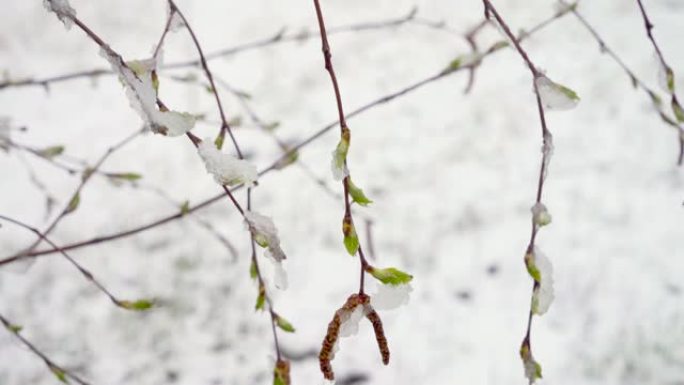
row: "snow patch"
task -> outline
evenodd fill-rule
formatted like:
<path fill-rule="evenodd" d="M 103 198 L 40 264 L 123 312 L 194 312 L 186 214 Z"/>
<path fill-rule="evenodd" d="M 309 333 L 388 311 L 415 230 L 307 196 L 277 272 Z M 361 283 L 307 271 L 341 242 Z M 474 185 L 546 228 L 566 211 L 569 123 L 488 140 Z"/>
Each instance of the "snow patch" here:
<path fill-rule="evenodd" d="M 215 145 L 211 139 L 205 138 L 198 146 L 198 152 L 205 164 L 206 169 L 208 173 L 212 174 L 216 182 L 222 185 L 234 186 L 243 183 L 248 187 L 254 186 L 254 183 L 257 179 L 258 175 L 256 167 L 249 162 L 241 159 L 237 159 L 235 156 L 221 152 Z"/>
<path fill-rule="evenodd" d="M 410 295 L 413 289 L 410 284 L 390 285 L 384 284 L 378 286 L 377 292 L 371 296 L 371 306 L 377 310 L 392 310 L 408 303 Z"/>
<path fill-rule="evenodd" d="M 43 3 L 44 7 L 49 11 L 55 13 L 58 18 L 64 25 L 68 31 L 73 23 L 73 19 L 76 15 L 75 9 L 70 6 L 68 0 L 44 0 Z"/>

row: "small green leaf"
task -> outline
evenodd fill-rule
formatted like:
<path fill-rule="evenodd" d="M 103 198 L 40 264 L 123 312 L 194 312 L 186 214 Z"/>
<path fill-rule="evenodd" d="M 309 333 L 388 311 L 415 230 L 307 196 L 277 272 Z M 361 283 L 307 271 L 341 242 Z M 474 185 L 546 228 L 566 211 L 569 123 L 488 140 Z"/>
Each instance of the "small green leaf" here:
<path fill-rule="evenodd" d="M 49 364 L 49 368 L 54 375 L 60 382 L 68 384 L 69 383 L 67 379 L 65 371 L 51 364 Z"/>
<path fill-rule="evenodd" d="M 502 40 L 495 43 L 495 44 L 490 47 L 489 52 L 492 52 L 500 50 L 509 46 L 510 44 L 508 41 Z"/>
<path fill-rule="evenodd" d="M 294 333 L 295 329 L 291 323 L 282 317 L 278 315 L 277 315 L 275 320 L 278 327 L 284 331 L 290 333 Z"/>
<path fill-rule="evenodd" d="M 274 377 L 273 385 L 286 385 L 285 381 L 282 378 L 282 377 L 276 374 Z"/>
<path fill-rule="evenodd" d="M 64 211 L 64 216 L 73 212 L 79 207 L 80 203 L 80 193 L 77 192 L 72 198 L 69 203 L 67 207 Z"/>
<path fill-rule="evenodd" d="M 17 334 L 24 328 L 20 325 L 10 324 L 8 327 L 10 331 L 16 334 Z"/>
<path fill-rule="evenodd" d="M 337 146 L 333 154 L 333 165 L 335 169 L 340 170 L 344 170 L 350 143 L 349 140 L 345 140 L 344 135 L 343 138 L 339 141 Z"/>
<path fill-rule="evenodd" d="M 225 135 L 223 131 L 218 135 L 214 142 L 217 149 L 221 150 L 224 143 Z"/>
<path fill-rule="evenodd" d="M 51 146 L 39 151 L 39 155 L 45 158 L 51 159 L 52 158 L 61 155 L 64 151 L 65 147 L 60 145 L 58 146 Z"/>
<path fill-rule="evenodd" d="M 272 131 L 271 132 L 278 128 L 280 126 L 280 122 L 279 121 L 275 121 L 264 125 L 263 128 L 268 131 Z"/>
<path fill-rule="evenodd" d="M 359 247 L 359 240 L 352 221 L 350 215 L 345 215 L 342 228 L 344 237 L 343 242 L 348 253 L 353 256 L 355 255 Z"/>
<path fill-rule="evenodd" d="M 462 59 L 459 55 L 459 57 L 451 61 L 447 67 L 446 71 L 448 72 L 452 72 L 458 70 L 461 66 Z"/>
<path fill-rule="evenodd" d="M 259 288 L 259 293 L 257 299 L 255 307 L 255 310 L 263 310 L 264 308 L 265 303 L 266 295 L 265 287 L 261 284 Z"/>
<path fill-rule="evenodd" d="M 142 177 L 143 176 L 137 173 L 118 173 L 116 174 L 110 174 L 109 177 L 129 181 L 136 181 L 141 179 Z"/>
<path fill-rule="evenodd" d="M 344 237 L 344 241 L 343 241 L 346 249 L 350 255 L 354 256 L 356 253 L 359 247 L 359 240 L 357 235 L 355 232 L 351 235 L 347 236 Z"/>
<path fill-rule="evenodd" d="M 140 299 L 132 302 L 125 300 L 119 301 L 119 305 L 123 308 L 128 310 L 139 311 L 144 311 L 148 310 L 154 306 L 154 301 L 146 299 Z"/>
<path fill-rule="evenodd" d="M 269 242 L 268 238 L 265 234 L 256 232 L 252 232 L 254 233 L 254 240 L 259 246 L 263 248 L 267 248 L 269 246 Z"/>
<path fill-rule="evenodd" d="M 675 83 L 674 74 L 673 70 L 669 67 L 666 67 L 665 72 L 666 70 L 666 81 L 668 89 L 673 95 L 675 91 Z"/>
<path fill-rule="evenodd" d="M 648 92 L 649 96 L 651 99 L 652 103 L 659 107 L 662 105 L 662 99 L 654 92 L 649 90 Z"/>
<path fill-rule="evenodd" d="M 671 104 L 673 112 L 678 122 L 683 123 L 684 123 L 684 110 L 679 103 L 675 96 L 673 96 Z"/>
<path fill-rule="evenodd" d="M 384 284 L 395 285 L 405 284 L 410 282 L 413 278 L 413 276 L 409 274 L 397 269 L 392 267 L 383 269 L 379 269 L 374 267 L 370 267 L 366 269 L 372 276 L 380 281 Z"/>
<path fill-rule="evenodd" d="M 366 197 L 362 189 L 358 188 L 352 181 L 349 177 L 348 182 L 349 192 L 351 196 L 353 201 L 362 206 L 366 206 L 373 202 L 373 201 Z"/>
<path fill-rule="evenodd" d="M 285 154 L 286 156 L 285 157 L 281 159 L 275 167 L 276 169 L 280 170 L 294 163 L 298 160 L 299 156 L 299 152 L 296 150 L 286 150 L 289 151 Z"/>
<path fill-rule="evenodd" d="M 257 279 L 258 275 L 257 267 L 255 262 L 253 261 L 252 260 L 250 267 L 250 277 L 253 279 Z"/>
<path fill-rule="evenodd" d="M 190 205 L 188 200 L 185 200 L 181 205 L 180 207 L 181 215 L 187 215 L 190 211 Z"/>

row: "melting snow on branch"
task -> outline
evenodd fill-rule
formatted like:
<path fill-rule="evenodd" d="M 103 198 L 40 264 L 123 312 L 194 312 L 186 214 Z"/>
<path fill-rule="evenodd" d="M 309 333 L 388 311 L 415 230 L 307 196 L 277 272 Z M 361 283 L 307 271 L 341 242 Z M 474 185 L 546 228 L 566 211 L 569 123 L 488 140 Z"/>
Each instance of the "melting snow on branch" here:
<path fill-rule="evenodd" d="M 194 127 L 195 119 L 191 114 L 157 109 L 157 87 L 156 80 L 151 77 L 157 63 L 154 59 L 135 61 L 125 64 L 119 55 L 108 47 L 103 47 L 100 55 L 107 60 L 124 85 L 130 104 L 138 113 L 145 122 L 146 126 L 154 132 L 170 136 L 178 136 L 186 133 Z"/>
<path fill-rule="evenodd" d="M 545 205 L 541 202 L 537 202 L 531 209 L 535 226 L 545 226 L 551 223 L 552 218 Z"/>
<path fill-rule="evenodd" d="M 222 185 L 234 186 L 243 183 L 248 187 L 253 186 L 258 176 L 256 167 L 247 161 L 239 159 L 229 154 L 223 153 L 217 148 L 211 139 L 205 138 L 198 146 L 198 152 L 200 156 L 204 161 L 207 172 L 213 175 L 216 182 Z"/>
<path fill-rule="evenodd" d="M 392 310 L 408 303 L 410 294 L 413 289 L 409 283 L 396 285 L 386 284 L 378 285 L 378 290 L 371 298 L 371 306 L 378 310 Z"/>
<path fill-rule="evenodd" d="M 264 255 L 274 263 L 274 285 L 279 289 L 285 290 L 288 285 L 287 275 L 282 262 L 287 258 L 280 246 L 280 242 L 277 230 L 271 218 L 252 211 L 246 211 L 244 216 L 248 228 L 253 235 L 256 243 L 260 246 L 267 249 Z"/>
<path fill-rule="evenodd" d="M 55 13 L 58 18 L 64 25 L 68 31 L 73 23 L 73 18 L 76 14 L 76 11 L 72 8 L 67 0 L 44 0 L 43 3 L 45 8 L 49 11 Z"/>
<path fill-rule="evenodd" d="M 566 110 L 574 108 L 579 103 L 579 97 L 574 91 L 560 84 L 554 82 L 544 75 L 540 75 L 535 78 L 535 88 L 537 91 L 544 107 L 550 110 Z"/>
<path fill-rule="evenodd" d="M 553 269 L 550 261 L 539 249 L 535 248 L 533 256 L 534 258 L 534 265 L 539 274 L 539 284 L 535 287 L 532 298 L 532 311 L 534 314 L 541 315 L 545 314 L 548 310 L 554 298 L 553 279 Z"/>

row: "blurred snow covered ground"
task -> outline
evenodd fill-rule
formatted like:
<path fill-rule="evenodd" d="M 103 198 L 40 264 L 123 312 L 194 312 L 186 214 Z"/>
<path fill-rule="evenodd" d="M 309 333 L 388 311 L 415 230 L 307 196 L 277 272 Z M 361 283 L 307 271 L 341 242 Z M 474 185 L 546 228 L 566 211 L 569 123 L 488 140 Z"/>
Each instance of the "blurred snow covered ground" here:
<path fill-rule="evenodd" d="M 449 77 L 350 120 L 353 137 L 349 163 L 356 181 L 376 203 L 360 212 L 372 217 L 378 266 L 399 266 L 415 275 L 410 305 L 382 315 L 392 354 L 390 366 L 382 367 L 371 329 L 364 322 L 357 337 L 344 340 L 333 364 L 339 377 L 364 373 L 368 384 L 526 384 L 517 350 L 524 334 L 531 284 L 523 262 L 540 156 L 539 129 L 529 75 L 516 53 L 509 49 L 485 59 L 471 95 L 463 96 L 466 73 Z M 543 367 L 545 384 L 684 384 L 683 213 L 684 172 L 674 165 L 677 152 L 676 134 L 659 120 L 643 93 L 633 90 L 626 76 L 570 14 L 532 37 L 526 44 L 532 58 L 555 80 L 575 89 L 583 99 L 574 111 L 548 113 L 556 148 L 544 196 L 555 221 L 540 233 L 539 244 L 554 263 L 556 299 L 547 315 L 534 319 L 532 349 Z M 119 297 L 157 297 L 163 306 L 144 314 L 130 314 L 114 307 L 57 254 L 40 259 L 23 275 L 11 267 L 0 268 L 0 312 L 24 327 L 23 334 L 61 364 L 97 384 L 270 384 L 273 352 L 268 316 L 252 311 L 257 290 L 249 278 L 247 231 L 231 206 L 224 199 L 197 213 L 238 248 L 237 259 L 191 217 L 128 238 L 71 252 Z M 283 348 L 294 354 L 317 352 L 332 314 L 356 288 L 358 262 L 347 255 L 340 241 L 341 200 L 332 198 L 296 165 L 263 177 L 255 194 L 256 210 L 272 216 L 279 228 L 291 285 L 276 297 L 276 308 L 297 327 L 297 334 L 281 335 Z M 15 140 L 39 147 L 64 144 L 68 155 L 95 161 L 110 145 L 141 127 L 113 76 L 54 84 L 47 93 L 41 87 L 0 90 L 0 114 L 28 131 L 11 133 Z M 317 38 L 303 43 L 287 43 L 212 61 L 212 70 L 231 85 L 252 94 L 251 104 L 263 119 L 281 122 L 275 133 L 285 141 L 300 141 L 337 117 Z M 462 36 L 410 23 L 399 28 L 332 35 L 333 58 L 347 111 L 437 72 L 469 48 Z M 38 1 L 4 0 L 0 6 L 0 69 L 13 79 L 51 76 L 82 69 L 107 68 L 95 45 L 75 28 L 68 32 Z M 207 52 L 275 35 L 284 25 L 289 31 L 316 30 L 313 2 L 178 1 Z M 148 135 L 134 141 L 104 164 L 103 170 L 142 173 L 141 185 L 157 187 L 177 202 L 198 202 L 219 192 L 187 140 Z M 81 194 L 81 208 L 63 221 L 51 238 L 61 245 L 133 227 L 178 211 L 176 206 L 146 189 L 114 185 L 95 177 Z M 79 16 L 127 59 L 147 57 L 164 24 L 165 1 L 71 0 Z M 325 0 L 323 5 L 328 27 L 400 17 L 416 5 L 420 18 L 444 22 L 461 33 L 482 20 L 481 1 Z M 579 9 L 636 73 L 657 89 L 657 67 L 634 1 L 584 1 Z M 0 212 L 43 229 L 47 225 L 43 200 L 16 152 L 0 153 Z M 656 25 L 655 34 L 676 74 L 678 88 L 684 88 L 684 3 L 676 0 L 653 0 L 645 2 Z M 0 330 L 0 385 L 55 384 L 56 378 L 9 334 Z M 211 96 L 201 88 L 162 79 L 161 96 L 176 109 L 217 116 Z M 495 4 L 514 29 L 530 27 L 555 12 L 553 0 L 498 0 Z M 335 130 L 302 150 L 300 160 L 339 194 L 339 186 L 330 176 L 329 158 L 339 136 Z M 78 184 L 78 176 L 70 176 L 39 159 L 24 155 L 61 207 Z M 279 149 L 270 138 L 248 123 L 236 131 L 238 140 L 261 169 L 276 159 Z M 35 239 L 31 234 L 4 222 L 0 232 L 0 256 L 9 256 Z M 292 366 L 293 384 L 320 384 L 317 358 L 311 355 Z M 173 34 L 165 47 L 167 62 L 196 57 L 186 33 Z M 249 120 L 236 99 L 223 92 L 228 114 Z M 216 124 L 200 124 L 194 132 L 201 137 L 216 135 Z M 480 37 L 483 48 L 500 36 L 491 28 Z M 168 73 L 200 75 L 196 69 Z"/>

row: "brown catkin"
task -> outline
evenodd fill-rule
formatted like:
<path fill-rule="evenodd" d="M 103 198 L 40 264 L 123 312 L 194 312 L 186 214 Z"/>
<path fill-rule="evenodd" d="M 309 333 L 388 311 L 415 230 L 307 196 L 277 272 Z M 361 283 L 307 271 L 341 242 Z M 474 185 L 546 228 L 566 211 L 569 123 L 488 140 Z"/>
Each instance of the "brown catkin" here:
<path fill-rule="evenodd" d="M 390 352 L 388 347 L 388 343 L 385 335 L 383 327 L 382 322 L 377 312 L 369 305 L 365 305 L 365 309 L 366 317 L 371 323 L 373 327 L 378 345 L 381 354 L 382 360 L 384 365 L 388 365 L 390 357 Z"/>
<path fill-rule="evenodd" d="M 322 345 L 319 355 L 319 362 L 321 371 L 327 380 L 334 380 L 334 373 L 332 367 L 331 362 L 334 357 L 333 349 L 339 337 L 339 333 L 342 321 L 341 321 L 343 314 L 352 312 L 359 305 L 369 306 L 370 301 L 370 297 L 364 294 L 352 294 L 347 300 L 343 306 L 335 312 L 334 317 L 328 325 L 327 332 L 322 344 Z M 382 326 L 379 327 L 382 333 Z"/>

